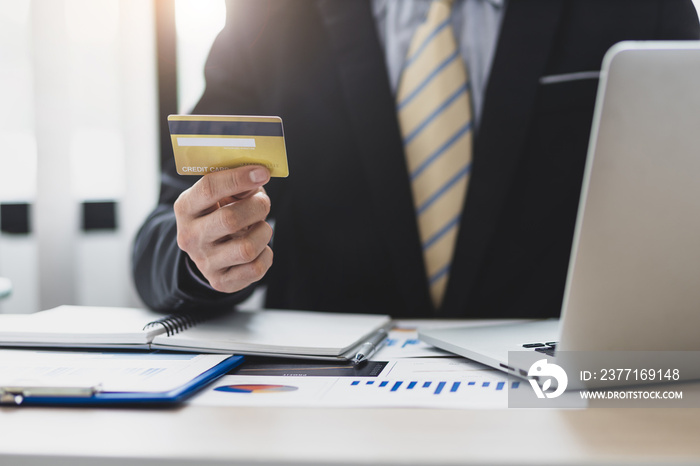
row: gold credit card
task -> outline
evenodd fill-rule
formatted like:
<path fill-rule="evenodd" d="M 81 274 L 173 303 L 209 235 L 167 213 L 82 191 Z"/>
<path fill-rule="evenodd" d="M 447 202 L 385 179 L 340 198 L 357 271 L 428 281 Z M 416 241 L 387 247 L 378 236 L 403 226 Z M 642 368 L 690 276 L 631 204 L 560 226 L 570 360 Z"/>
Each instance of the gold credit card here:
<path fill-rule="evenodd" d="M 287 177 L 289 173 L 282 122 L 281 118 L 272 116 L 226 116 L 192 115 L 169 115 L 168 120 L 177 172 L 182 175 L 203 175 L 216 171 L 248 165 L 262 165 L 268 168 L 272 177 Z"/>

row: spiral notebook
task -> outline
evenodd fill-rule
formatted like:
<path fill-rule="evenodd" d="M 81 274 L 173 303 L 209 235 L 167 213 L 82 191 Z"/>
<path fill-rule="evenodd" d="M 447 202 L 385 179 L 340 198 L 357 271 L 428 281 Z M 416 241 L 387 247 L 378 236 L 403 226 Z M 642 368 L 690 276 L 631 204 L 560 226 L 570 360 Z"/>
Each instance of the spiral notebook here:
<path fill-rule="evenodd" d="M 281 310 L 240 311 L 214 315 L 203 313 L 189 315 L 185 314 L 165 316 L 146 309 L 78 306 L 61 306 L 32 314 L 0 314 L 0 347 L 48 347 L 55 348 L 152 349 L 204 353 L 223 353 L 349 360 L 355 357 L 359 348 L 371 341 L 377 342 L 377 335 L 386 334 L 391 322 L 387 315 L 377 315 Z"/>

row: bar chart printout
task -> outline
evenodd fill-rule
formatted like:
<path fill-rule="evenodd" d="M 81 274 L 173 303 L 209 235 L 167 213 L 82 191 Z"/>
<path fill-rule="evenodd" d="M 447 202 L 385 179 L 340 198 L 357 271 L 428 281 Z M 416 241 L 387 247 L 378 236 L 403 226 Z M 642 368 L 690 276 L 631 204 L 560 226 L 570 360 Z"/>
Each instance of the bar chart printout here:
<path fill-rule="evenodd" d="M 459 358 L 401 358 L 387 361 L 381 373 L 370 376 L 362 374 L 339 376 L 317 376 L 321 371 L 314 371 L 304 376 L 244 375 L 227 375 L 216 384 L 214 389 L 201 394 L 193 402 L 197 404 L 251 406 L 278 406 L 299 407 L 303 406 L 403 408 L 407 407 L 481 409 L 507 409 L 509 391 L 530 388 L 523 381 L 512 379 L 500 371 Z M 254 392 L 249 393 L 233 388 L 240 388 L 242 384 L 264 384 L 294 386 L 297 390 Z M 259 370 L 250 374 L 262 374 Z"/>
<path fill-rule="evenodd" d="M 403 379 L 369 380 L 364 378 L 350 379 L 335 384 L 326 395 L 326 400 L 335 399 L 339 401 L 344 397 L 346 402 L 372 406 L 417 406 L 428 407 L 503 408 L 507 407 L 508 389 L 514 390 L 521 387 L 521 381 L 510 381 L 505 377 L 494 374 L 489 377 L 469 378 L 457 380 L 453 378 L 439 377 L 427 379 Z"/>
<path fill-rule="evenodd" d="M 369 386 L 374 386 L 378 388 L 386 388 L 390 392 L 397 392 L 401 389 L 420 391 L 427 388 L 432 395 L 440 395 L 444 393 L 455 393 L 459 392 L 461 387 L 463 392 L 467 389 L 472 387 L 497 391 L 504 391 L 507 387 L 508 381 L 498 381 L 494 382 L 486 381 L 435 381 L 404 381 L 400 380 L 394 381 L 354 380 L 349 384 L 353 387 L 357 387 L 362 385 Z M 509 383 L 511 389 L 517 389 L 521 386 L 519 381 L 513 381 Z"/>

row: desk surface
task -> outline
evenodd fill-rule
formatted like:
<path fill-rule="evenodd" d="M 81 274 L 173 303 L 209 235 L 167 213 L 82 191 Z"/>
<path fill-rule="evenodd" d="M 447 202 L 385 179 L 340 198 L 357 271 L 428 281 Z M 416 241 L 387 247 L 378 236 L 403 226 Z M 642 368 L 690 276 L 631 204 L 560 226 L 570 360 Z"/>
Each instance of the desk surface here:
<path fill-rule="evenodd" d="M 375 409 L 342 409 L 214 408 L 186 406 L 173 410 L 0 408 L 0 464 L 44 465 L 191 464 L 352 464 L 500 464 L 509 463 L 556 464 L 627 463 L 682 464 L 700 462 L 700 413 L 694 409 L 491 410 Z"/>
<path fill-rule="evenodd" d="M 22 465 L 81 466 L 135 464 L 158 465 L 268 465 L 355 464 L 370 465 L 537 464 L 700 464 L 700 409 L 612 409 L 558 410 L 512 409 L 490 410 L 440 409 L 273 408 L 185 406 L 173 409 L 59 408 L 0 408 L 0 465 Z M 700 383 L 683 385 L 690 395 L 700 393 Z"/>

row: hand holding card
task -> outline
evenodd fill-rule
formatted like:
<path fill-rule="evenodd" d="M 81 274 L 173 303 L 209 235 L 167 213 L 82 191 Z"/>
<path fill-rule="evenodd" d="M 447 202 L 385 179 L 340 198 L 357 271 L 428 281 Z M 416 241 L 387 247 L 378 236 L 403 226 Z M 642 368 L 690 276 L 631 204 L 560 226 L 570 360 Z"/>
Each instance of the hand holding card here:
<path fill-rule="evenodd" d="M 285 177 L 289 175 L 282 121 L 280 117 L 239 116 L 169 115 L 168 120 L 177 171 L 180 175 L 203 175 L 221 170 L 248 165 L 264 165 L 273 177 Z"/>
<path fill-rule="evenodd" d="M 270 209 L 270 200 L 262 187 L 270 178 L 268 170 L 260 166 L 245 166 L 209 173 L 200 179 L 190 188 L 182 193 L 175 202 L 174 208 L 177 230 L 177 243 L 180 249 L 187 253 L 192 262 L 213 289 L 226 293 L 238 291 L 261 279 L 272 264 L 272 251 L 268 245 L 272 235 L 272 227 L 265 221 Z"/>
<path fill-rule="evenodd" d="M 205 175 L 179 197 L 174 206 L 176 221 L 178 246 L 186 253 L 202 275 L 215 290 L 228 293 L 238 291 L 261 279 L 272 264 L 272 252 L 268 244 L 272 235 L 272 227 L 265 221 L 270 208 L 270 201 L 262 187 L 271 176 L 288 177 L 288 169 L 282 121 L 279 117 L 235 116 L 169 115 L 168 120 L 177 171 L 180 175 Z"/>

